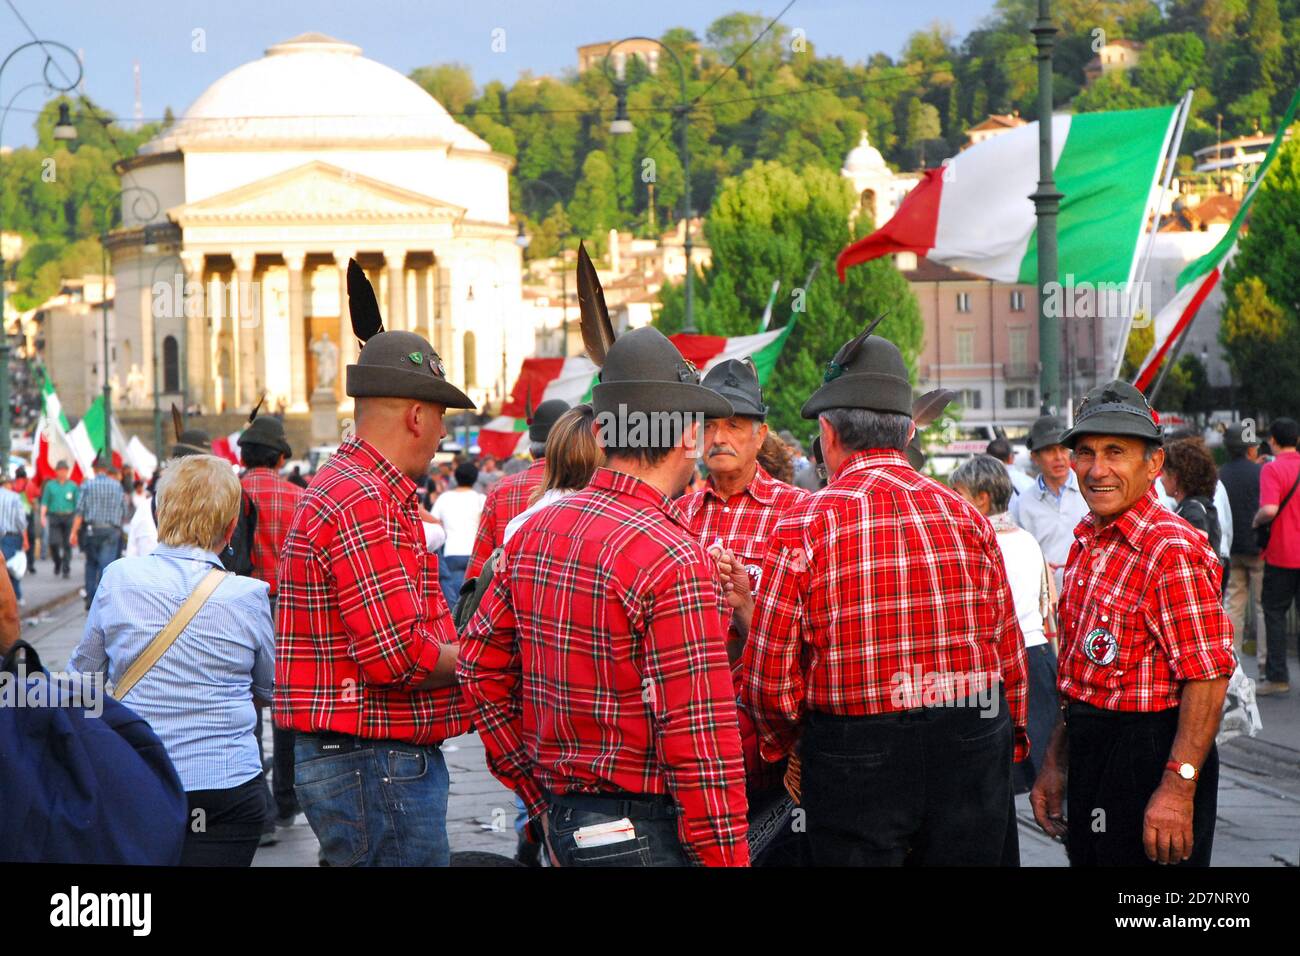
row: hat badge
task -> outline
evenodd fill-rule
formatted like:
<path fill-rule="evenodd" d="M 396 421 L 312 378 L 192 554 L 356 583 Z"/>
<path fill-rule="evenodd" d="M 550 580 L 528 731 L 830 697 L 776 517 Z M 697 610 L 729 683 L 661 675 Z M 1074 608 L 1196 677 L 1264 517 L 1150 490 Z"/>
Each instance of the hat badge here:
<path fill-rule="evenodd" d="M 407 358 L 415 364 L 420 365 L 423 363 L 423 354 L 418 351 L 409 352 Z"/>

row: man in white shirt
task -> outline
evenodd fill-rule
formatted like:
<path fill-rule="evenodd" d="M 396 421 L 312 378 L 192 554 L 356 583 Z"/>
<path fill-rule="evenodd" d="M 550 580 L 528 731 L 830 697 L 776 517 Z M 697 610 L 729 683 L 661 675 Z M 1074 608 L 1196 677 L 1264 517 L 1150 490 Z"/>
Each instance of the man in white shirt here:
<path fill-rule="evenodd" d="M 454 610 L 470 559 L 486 497 L 474 489 L 479 473 L 475 465 L 469 461 L 459 464 L 455 471 L 456 487 L 444 492 L 434 501 L 430 514 L 442 528 L 446 536 L 442 556 L 439 562 L 439 578 L 448 606 Z"/>
<path fill-rule="evenodd" d="M 1036 481 L 1024 472 L 1014 466 L 1014 453 L 1010 443 L 1006 438 L 999 437 L 990 441 L 986 449 L 986 454 L 996 459 L 1004 465 L 1012 485 L 1012 499 L 1033 488 Z"/>
<path fill-rule="evenodd" d="M 1071 466 L 1070 452 L 1060 441 L 1067 427 L 1059 417 L 1045 415 L 1036 420 L 1031 429 L 1027 445 L 1040 475 L 1030 489 L 1012 498 L 1010 511 L 1016 522 L 1037 540 L 1053 572 L 1057 589 L 1061 587 L 1063 572 L 1074 537 L 1074 528 L 1089 510 Z"/>

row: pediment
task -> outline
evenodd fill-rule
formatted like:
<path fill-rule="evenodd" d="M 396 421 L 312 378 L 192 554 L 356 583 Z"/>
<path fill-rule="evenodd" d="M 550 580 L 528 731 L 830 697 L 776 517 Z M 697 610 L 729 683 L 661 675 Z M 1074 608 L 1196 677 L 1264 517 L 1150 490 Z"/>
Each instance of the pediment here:
<path fill-rule="evenodd" d="M 171 210 L 171 217 L 182 226 L 237 221 L 279 222 L 306 221 L 458 221 L 465 213 L 465 208 L 416 192 L 340 168 L 318 160 Z"/>

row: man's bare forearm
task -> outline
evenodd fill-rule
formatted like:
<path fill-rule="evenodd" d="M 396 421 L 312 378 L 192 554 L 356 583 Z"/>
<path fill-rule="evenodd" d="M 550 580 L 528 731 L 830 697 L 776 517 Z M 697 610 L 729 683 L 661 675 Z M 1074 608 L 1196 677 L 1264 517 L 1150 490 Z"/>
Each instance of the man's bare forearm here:
<path fill-rule="evenodd" d="M 1223 703 L 1228 682 L 1227 677 L 1206 681 L 1188 681 L 1182 691 L 1177 732 L 1169 757 L 1173 760 L 1190 763 L 1199 770 L 1207 756 L 1220 726 Z"/>

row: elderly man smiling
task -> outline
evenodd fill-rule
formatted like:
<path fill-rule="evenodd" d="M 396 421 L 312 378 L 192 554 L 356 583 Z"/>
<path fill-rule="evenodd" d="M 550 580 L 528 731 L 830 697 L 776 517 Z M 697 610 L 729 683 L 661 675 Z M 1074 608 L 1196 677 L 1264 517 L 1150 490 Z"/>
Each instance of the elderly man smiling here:
<path fill-rule="evenodd" d="M 1066 838 L 1071 865 L 1210 864 L 1217 800 L 1218 762 L 1214 745 L 1228 679 L 1234 668 L 1231 625 L 1220 603 L 1221 564 L 1201 533 L 1160 505 L 1152 485 L 1165 464 L 1161 431 L 1143 395 L 1126 382 L 1114 381 L 1089 391 L 1062 443 L 1072 450 L 1073 471 L 1091 512 L 1079 522 L 1067 562 L 1058 613 L 1062 638 L 1057 685 L 1067 709 L 1054 734 L 1030 798 L 1036 819 L 1047 833 Z M 1065 821 L 1061 802 L 1068 797 L 1070 817 Z"/>

